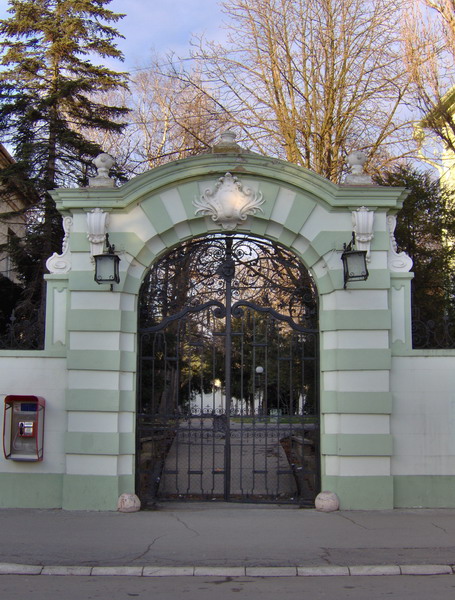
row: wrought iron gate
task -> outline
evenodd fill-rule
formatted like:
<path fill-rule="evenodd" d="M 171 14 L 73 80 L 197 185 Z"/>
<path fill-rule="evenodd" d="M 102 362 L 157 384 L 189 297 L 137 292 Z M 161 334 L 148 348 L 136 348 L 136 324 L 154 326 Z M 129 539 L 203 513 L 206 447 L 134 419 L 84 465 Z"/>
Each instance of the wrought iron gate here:
<path fill-rule="evenodd" d="M 152 269 L 143 286 L 140 305 L 137 443 L 137 491 L 145 507 L 159 499 L 196 499 L 312 503 L 319 490 L 319 437 L 317 312 L 315 288 L 306 270 L 292 254 L 276 244 L 240 235 L 218 234 L 195 240 L 171 252 Z"/>

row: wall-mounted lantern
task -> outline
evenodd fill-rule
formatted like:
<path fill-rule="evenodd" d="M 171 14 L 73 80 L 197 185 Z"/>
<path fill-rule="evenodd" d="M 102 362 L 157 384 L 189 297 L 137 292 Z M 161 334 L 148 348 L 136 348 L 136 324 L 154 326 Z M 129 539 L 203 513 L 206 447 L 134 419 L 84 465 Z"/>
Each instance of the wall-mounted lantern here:
<path fill-rule="evenodd" d="M 93 256 L 95 263 L 95 281 L 99 284 L 110 283 L 112 292 L 114 282 L 119 283 L 120 282 L 119 267 L 120 258 L 115 252 L 115 246 L 109 243 L 109 236 L 106 232 L 105 243 L 107 252 Z"/>
<path fill-rule="evenodd" d="M 343 263 L 344 283 L 344 289 L 346 289 L 346 283 L 353 281 L 362 281 L 367 280 L 369 275 L 367 267 L 367 251 L 354 250 L 352 246 L 355 246 L 355 234 L 353 231 L 352 238 L 348 245 L 344 244 L 344 249 L 341 258 Z"/>

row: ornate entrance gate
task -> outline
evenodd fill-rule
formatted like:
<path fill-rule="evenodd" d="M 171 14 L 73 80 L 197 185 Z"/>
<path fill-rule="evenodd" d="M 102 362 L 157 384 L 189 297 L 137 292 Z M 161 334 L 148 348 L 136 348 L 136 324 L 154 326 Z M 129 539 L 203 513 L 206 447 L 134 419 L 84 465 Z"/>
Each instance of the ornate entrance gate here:
<path fill-rule="evenodd" d="M 137 492 L 144 506 L 160 499 L 196 499 L 312 503 L 319 490 L 319 436 L 317 306 L 315 287 L 306 269 L 294 256 L 278 244 L 237 234 L 216 234 L 184 244 L 161 259 L 151 270 L 142 287 L 140 299 L 137 442 Z"/>

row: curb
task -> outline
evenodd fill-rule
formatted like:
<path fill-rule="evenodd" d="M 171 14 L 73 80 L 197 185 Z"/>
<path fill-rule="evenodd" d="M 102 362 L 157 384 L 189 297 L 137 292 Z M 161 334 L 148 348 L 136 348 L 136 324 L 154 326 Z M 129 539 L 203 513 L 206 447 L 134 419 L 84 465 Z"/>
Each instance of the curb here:
<path fill-rule="evenodd" d="M 435 575 L 450 575 L 455 574 L 455 565 L 383 565 L 349 566 L 291 567 L 287 566 L 257 567 L 190 566 L 184 567 L 164 566 L 100 566 L 96 567 L 82 566 L 52 566 L 30 565 L 10 563 L 0 563 L 0 575 L 37 575 L 60 576 L 122 576 L 145 577 L 206 576 L 229 577 L 297 577 L 332 576 L 385 576 L 408 575 L 420 576 Z"/>

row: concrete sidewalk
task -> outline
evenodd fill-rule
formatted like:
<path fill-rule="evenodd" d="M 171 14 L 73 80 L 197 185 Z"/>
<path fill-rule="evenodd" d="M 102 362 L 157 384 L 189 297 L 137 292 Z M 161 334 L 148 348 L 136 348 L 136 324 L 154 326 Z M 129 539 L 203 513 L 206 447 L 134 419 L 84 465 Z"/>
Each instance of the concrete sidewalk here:
<path fill-rule="evenodd" d="M 127 514 L 112 512 L 70 512 L 58 510 L 0 509 L 0 573 L 25 572 L 40 574 L 85 574 L 162 575 L 166 574 L 217 575 L 294 575 L 418 574 L 451 573 L 455 560 L 455 509 L 374 511 L 345 511 L 322 513 L 315 510 L 281 506 L 216 503 L 167 503 L 156 511 Z"/>

